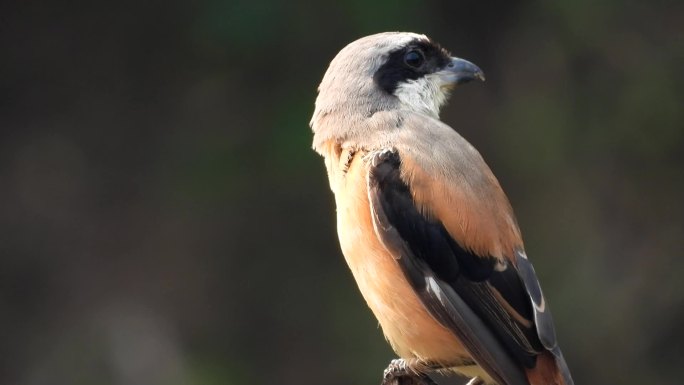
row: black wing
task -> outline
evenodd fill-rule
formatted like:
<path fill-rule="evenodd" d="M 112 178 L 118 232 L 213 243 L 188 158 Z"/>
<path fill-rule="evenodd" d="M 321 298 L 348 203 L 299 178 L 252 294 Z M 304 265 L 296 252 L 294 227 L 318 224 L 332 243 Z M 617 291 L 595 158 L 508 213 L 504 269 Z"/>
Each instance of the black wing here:
<path fill-rule="evenodd" d="M 493 257 L 475 255 L 463 248 L 448 232 L 439 220 L 425 217 L 415 205 L 409 188 L 400 176 L 401 159 L 396 152 L 387 151 L 374 155 L 369 176 L 369 196 L 376 230 L 387 247 L 400 254 L 398 261 L 411 284 L 433 316 L 457 335 L 478 364 L 502 385 L 528 384 L 523 368 L 535 367 L 536 357 L 543 349 L 556 350 L 555 334 L 549 312 L 544 308 L 543 299 L 534 271 L 525 257 L 522 262 L 523 268 L 519 272 L 512 264 L 502 265 Z"/>

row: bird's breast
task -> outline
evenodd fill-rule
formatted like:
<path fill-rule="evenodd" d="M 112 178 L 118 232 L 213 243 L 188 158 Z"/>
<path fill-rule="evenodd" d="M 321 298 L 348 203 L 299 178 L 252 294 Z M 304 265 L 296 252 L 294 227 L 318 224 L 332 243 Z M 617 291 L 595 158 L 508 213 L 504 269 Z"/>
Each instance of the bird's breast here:
<path fill-rule="evenodd" d="M 401 256 L 391 254 L 383 244 L 374 230 L 369 203 L 367 184 L 368 166 L 361 153 L 356 153 L 347 165 L 343 176 L 339 176 L 333 181 L 337 207 L 338 234 L 343 253 L 364 298 L 379 322 L 385 335 L 397 354 L 404 358 L 416 357 L 427 360 L 452 364 L 469 357 L 455 336 L 431 316 L 405 277 L 396 259 Z"/>

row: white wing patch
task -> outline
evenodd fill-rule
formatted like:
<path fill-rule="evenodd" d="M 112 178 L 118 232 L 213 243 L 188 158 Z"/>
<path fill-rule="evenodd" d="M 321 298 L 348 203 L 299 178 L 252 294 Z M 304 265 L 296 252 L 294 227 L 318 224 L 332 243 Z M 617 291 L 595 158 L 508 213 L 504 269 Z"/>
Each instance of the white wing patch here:
<path fill-rule="evenodd" d="M 538 306 L 536 302 L 532 301 L 532 302 L 534 306 L 537 311 L 543 313 L 545 310 L 545 305 L 546 307 L 544 295 L 542 295 L 540 304 Z"/>

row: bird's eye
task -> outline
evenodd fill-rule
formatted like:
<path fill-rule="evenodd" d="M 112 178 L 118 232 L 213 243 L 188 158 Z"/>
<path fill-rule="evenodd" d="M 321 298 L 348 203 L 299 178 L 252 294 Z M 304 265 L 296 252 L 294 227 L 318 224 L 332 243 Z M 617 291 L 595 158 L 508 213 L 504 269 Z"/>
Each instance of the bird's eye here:
<path fill-rule="evenodd" d="M 416 50 L 412 50 L 408 52 L 407 52 L 404 57 L 404 62 L 410 67 L 414 68 L 418 68 L 424 63 L 425 59 L 421 51 Z"/>

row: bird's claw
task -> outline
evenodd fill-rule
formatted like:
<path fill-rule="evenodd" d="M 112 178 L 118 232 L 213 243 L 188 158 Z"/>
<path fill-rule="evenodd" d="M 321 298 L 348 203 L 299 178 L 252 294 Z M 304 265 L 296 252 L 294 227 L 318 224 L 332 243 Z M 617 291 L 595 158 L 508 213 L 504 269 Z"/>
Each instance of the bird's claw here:
<path fill-rule="evenodd" d="M 437 385 L 430 377 L 425 374 L 414 371 L 404 359 L 393 359 L 383 373 L 383 380 L 381 385 Z"/>
<path fill-rule="evenodd" d="M 390 362 L 387 368 L 383 372 L 383 382 L 390 380 L 393 378 L 408 375 L 409 373 L 407 364 L 405 360 L 401 359 L 394 359 L 390 361 Z"/>

